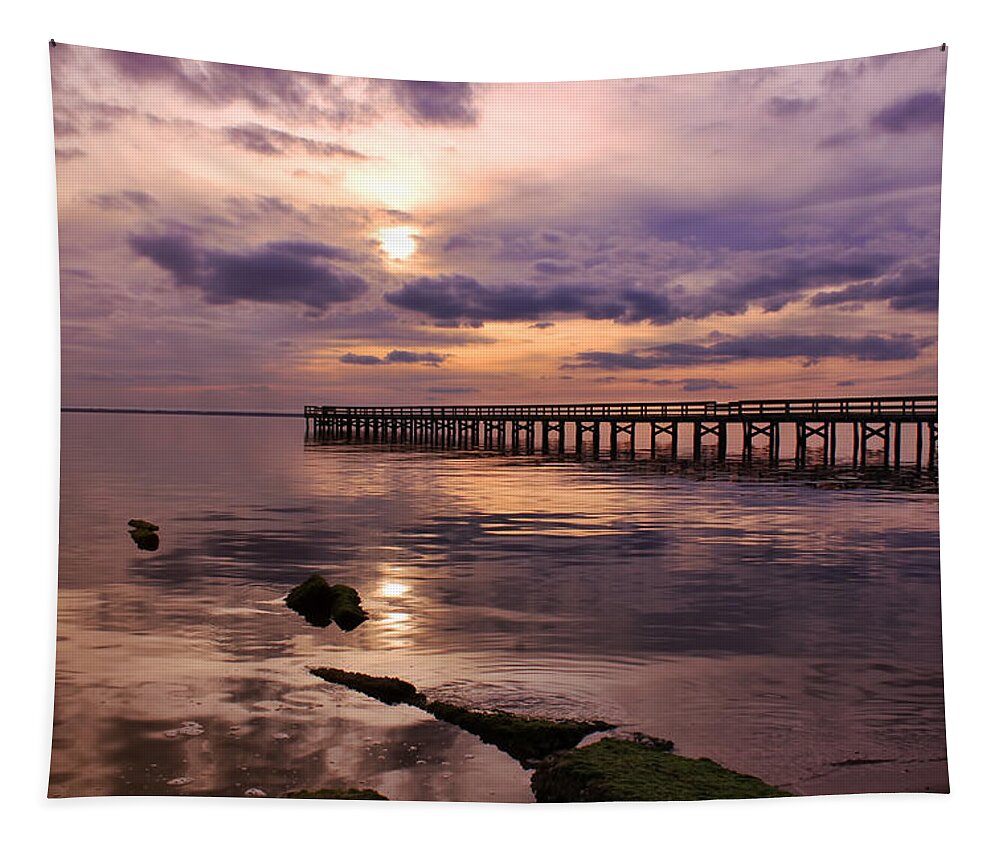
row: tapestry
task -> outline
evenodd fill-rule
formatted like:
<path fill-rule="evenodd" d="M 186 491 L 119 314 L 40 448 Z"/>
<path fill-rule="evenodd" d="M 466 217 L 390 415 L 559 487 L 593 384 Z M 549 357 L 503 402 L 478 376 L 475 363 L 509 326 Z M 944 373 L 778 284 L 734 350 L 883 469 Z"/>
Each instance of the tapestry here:
<path fill-rule="evenodd" d="M 50 42 L 60 251 L 62 379 L 60 555 L 50 796 L 197 796 L 506 802 L 668 801 L 948 790 L 939 586 L 937 349 L 939 223 L 946 46 L 818 64 L 634 79 L 517 83 L 369 79 L 225 64 Z"/>

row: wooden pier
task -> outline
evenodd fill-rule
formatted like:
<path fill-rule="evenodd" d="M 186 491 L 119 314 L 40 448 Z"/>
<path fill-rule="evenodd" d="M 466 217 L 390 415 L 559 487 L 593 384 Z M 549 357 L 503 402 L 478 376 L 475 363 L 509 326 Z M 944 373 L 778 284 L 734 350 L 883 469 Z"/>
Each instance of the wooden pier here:
<path fill-rule="evenodd" d="M 781 431 L 794 431 L 793 458 L 797 464 L 806 464 L 807 450 L 823 464 L 832 466 L 837 460 L 837 442 L 849 432 L 854 466 L 937 466 L 937 396 L 902 397 L 682 402 L 640 404 L 368 407 L 305 406 L 306 432 L 318 440 L 375 443 L 443 449 L 457 449 L 615 459 L 643 457 L 679 459 L 683 428 L 686 456 L 698 461 L 708 456 L 720 461 L 727 460 L 733 431 L 739 437 L 739 454 L 747 461 L 766 445 L 768 459 L 776 464 L 781 457 Z M 903 444 L 909 441 L 911 453 L 904 459 Z"/>

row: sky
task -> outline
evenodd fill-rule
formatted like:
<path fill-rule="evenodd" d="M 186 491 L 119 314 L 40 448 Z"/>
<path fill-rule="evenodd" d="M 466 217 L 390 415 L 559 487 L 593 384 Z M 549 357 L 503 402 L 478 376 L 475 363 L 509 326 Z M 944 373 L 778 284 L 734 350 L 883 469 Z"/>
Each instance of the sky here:
<path fill-rule="evenodd" d="M 937 48 L 836 62 L 683 76 L 594 81 L 502 84 L 376 80 L 237 66 L 59 44 L 51 50 L 61 278 L 63 405 L 297 412 L 305 404 L 480 404 L 719 400 L 925 394 L 936 393 L 939 217 L 946 55 Z"/>

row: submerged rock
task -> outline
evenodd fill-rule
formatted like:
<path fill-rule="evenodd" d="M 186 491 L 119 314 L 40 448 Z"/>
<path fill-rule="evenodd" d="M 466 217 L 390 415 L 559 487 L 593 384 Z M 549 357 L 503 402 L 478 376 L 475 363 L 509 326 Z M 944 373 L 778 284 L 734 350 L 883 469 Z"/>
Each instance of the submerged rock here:
<path fill-rule="evenodd" d="M 351 631 L 368 619 L 368 615 L 361 607 L 361 600 L 357 591 L 349 586 L 338 584 L 331 587 L 320 574 L 314 574 L 291 591 L 285 598 L 286 605 L 301 615 L 313 626 L 325 627 L 334 621 L 342 631 Z"/>
<path fill-rule="evenodd" d="M 332 683 L 338 684 L 359 692 L 390 705 L 402 703 L 423 707 L 427 699 L 411 683 L 392 677 L 379 677 L 333 668 L 318 668 L 310 670 L 312 674 Z"/>
<path fill-rule="evenodd" d="M 591 733 L 613 729 L 613 725 L 601 721 L 555 720 L 521 715 L 500 710 L 473 710 L 445 702 L 434 701 L 426 706 L 426 710 L 436 718 L 459 727 L 475 735 L 485 742 L 494 745 L 526 766 L 534 764 L 553 753 L 575 747 L 584 738 Z"/>
<path fill-rule="evenodd" d="M 639 741 L 607 738 L 589 746 L 553 755 L 544 761 L 532 777 L 531 785 L 537 801 L 544 803 L 611 801 L 699 800 L 786 797 L 791 793 L 772 787 L 758 778 L 731 771 L 708 759 L 694 759 L 677 756 L 660 747 L 654 747 Z"/>
<path fill-rule="evenodd" d="M 495 746 L 516 759 L 527 767 L 558 751 L 574 747 L 590 733 L 614 729 L 614 725 L 602 721 L 556 720 L 527 716 L 499 710 L 476 710 L 441 701 L 428 702 L 426 697 L 413 684 L 394 677 L 379 677 L 333 668 L 317 668 L 310 670 L 312 674 L 325 680 L 352 689 L 389 705 L 406 704 L 422 709 L 440 720 L 458 727 Z"/>
<path fill-rule="evenodd" d="M 329 799 L 352 800 L 390 800 L 373 789 L 341 788 L 334 789 L 324 789 L 312 791 L 300 791 L 288 793 L 283 797 L 294 799 Z"/>
<path fill-rule="evenodd" d="M 149 551 L 157 551 L 160 542 L 157 534 L 159 526 L 148 521 L 139 519 L 130 519 L 127 525 L 131 527 L 129 533 L 135 543 L 140 550 Z"/>

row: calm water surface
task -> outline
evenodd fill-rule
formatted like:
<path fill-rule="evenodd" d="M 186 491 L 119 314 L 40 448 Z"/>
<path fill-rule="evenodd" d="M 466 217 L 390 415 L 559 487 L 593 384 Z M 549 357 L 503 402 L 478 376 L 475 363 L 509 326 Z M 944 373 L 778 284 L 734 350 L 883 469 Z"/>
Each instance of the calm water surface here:
<path fill-rule="evenodd" d="M 628 473 L 592 465 L 339 447 L 304 447 L 300 420 L 66 413 L 63 418 L 61 544 L 56 702 L 51 795 L 239 795 L 339 786 L 368 786 L 396 799 L 531 801 L 529 777 L 512 759 L 474 737 L 408 707 L 390 707 L 312 677 L 308 668 L 319 665 L 403 677 L 436 698 L 560 717 L 596 717 L 675 742 L 683 755 L 705 756 L 799 793 L 947 790 L 940 630 L 937 495 L 865 488 L 841 491 L 791 485 Z M 372 618 L 353 633 L 312 628 L 282 604 L 287 590 L 314 572 L 357 587 Z M 132 516 L 161 525 L 159 552 L 139 552 L 126 532 Z"/>

